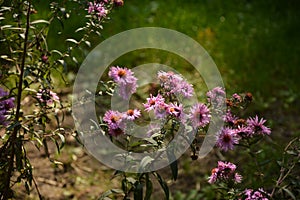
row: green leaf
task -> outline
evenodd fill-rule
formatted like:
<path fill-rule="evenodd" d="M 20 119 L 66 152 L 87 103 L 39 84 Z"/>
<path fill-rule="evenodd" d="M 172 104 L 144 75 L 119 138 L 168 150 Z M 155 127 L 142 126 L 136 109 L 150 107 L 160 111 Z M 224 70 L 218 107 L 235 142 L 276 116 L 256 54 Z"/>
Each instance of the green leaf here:
<path fill-rule="evenodd" d="M 64 40 L 67 42 L 70 42 L 75 44 L 79 44 L 77 43 L 79 42 L 74 39 L 69 38 L 69 39 Z"/>
<path fill-rule="evenodd" d="M 150 174 L 146 173 L 146 192 L 144 200 L 150 200 L 153 190 L 153 186 L 151 180 L 149 179 L 149 175 Z"/>
<path fill-rule="evenodd" d="M 171 170 L 172 172 L 172 176 L 173 180 L 177 180 L 178 174 L 178 164 L 175 154 L 173 152 L 167 151 L 167 153 L 169 161 L 173 161 L 170 165 Z"/>
<path fill-rule="evenodd" d="M 169 200 L 169 189 L 167 184 L 158 173 L 154 172 L 153 173 L 155 177 L 156 177 L 162 188 L 165 194 L 166 198 L 166 200 Z"/>
<path fill-rule="evenodd" d="M 143 200 L 143 186 L 140 182 L 136 182 L 134 192 L 134 200 Z"/>
<path fill-rule="evenodd" d="M 36 20 L 31 22 L 30 24 L 32 25 L 42 23 L 50 24 L 50 22 L 46 20 L 40 19 L 41 20 Z"/>
<path fill-rule="evenodd" d="M 296 198 L 292 192 L 288 189 L 284 187 L 282 188 L 292 199 L 296 200 Z"/>
<path fill-rule="evenodd" d="M 151 163 L 154 159 L 152 157 L 148 156 L 144 157 L 141 161 L 141 162 L 139 166 L 139 170 L 142 171 L 146 168 L 147 165 Z"/>

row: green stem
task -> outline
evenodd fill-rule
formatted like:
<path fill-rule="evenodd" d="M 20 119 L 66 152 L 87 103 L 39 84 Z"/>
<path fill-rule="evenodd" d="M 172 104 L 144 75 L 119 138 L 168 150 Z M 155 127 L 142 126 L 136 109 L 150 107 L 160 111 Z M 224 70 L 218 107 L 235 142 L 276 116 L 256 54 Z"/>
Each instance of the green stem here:
<path fill-rule="evenodd" d="M 15 122 L 15 126 L 11 135 L 9 139 L 9 143 L 8 150 L 11 145 L 11 150 L 9 159 L 8 164 L 8 169 L 6 175 L 6 181 L 3 194 L 3 199 L 7 199 L 10 198 L 10 186 L 11 178 L 13 174 L 14 169 L 15 147 L 15 146 L 17 142 L 17 135 L 20 128 L 19 122 L 21 106 L 22 92 L 23 80 L 27 50 L 28 35 L 30 26 L 30 13 L 31 3 L 29 0 L 28 4 L 26 20 L 26 26 L 23 51 L 19 78 L 18 87 L 17 100 L 16 109 Z"/>

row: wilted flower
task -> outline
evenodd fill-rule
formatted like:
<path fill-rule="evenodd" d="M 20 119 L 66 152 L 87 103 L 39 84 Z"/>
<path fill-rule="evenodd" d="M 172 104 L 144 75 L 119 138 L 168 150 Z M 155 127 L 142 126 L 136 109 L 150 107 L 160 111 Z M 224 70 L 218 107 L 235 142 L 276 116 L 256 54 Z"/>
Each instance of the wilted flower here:
<path fill-rule="evenodd" d="M 187 98 L 192 97 L 194 93 L 194 90 L 192 85 L 187 82 L 179 75 L 172 72 L 168 72 L 160 71 L 158 73 L 158 78 L 162 87 L 166 90 L 166 95 L 170 95 L 174 94 L 177 95 L 181 95 Z"/>
<path fill-rule="evenodd" d="M 251 129 L 252 134 L 263 134 L 261 135 L 265 134 L 270 135 L 271 131 L 270 128 L 267 127 L 263 124 L 267 121 L 262 118 L 259 120 L 258 116 L 256 114 L 256 117 L 251 118 L 251 116 L 248 120 L 247 118 L 247 123 L 248 125 Z"/>
<path fill-rule="evenodd" d="M 52 91 L 49 89 L 39 89 L 39 91 L 36 96 L 37 96 L 38 100 L 42 103 L 44 103 L 49 106 L 53 105 L 54 102 L 59 102 L 59 98 L 56 93 Z"/>
<path fill-rule="evenodd" d="M 211 176 L 209 178 L 208 182 L 212 184 L 213 183 L 217 182 L 218 180 L 221 181 L 232 181 L 236 183 L 240 183 L 242 180 L 242 176 L 235 172 L 236 168 L 236 165 L 232 163 L 228 162 L 218 161 L 218 166 L 212 170 Z"/>
<path fill-rule="evenodd" d="M 236 133 L 233 129 L 227 127 L 223 127 L 219 132 L 217 136 L 217 140 L 216 145 L 218 147 L 224 151 L 232 150 L 234 147 L 234 145 L 239 143 L 239 138 Z"/>
<path fill-rule="evenodd" d="M 204 127 L 205 126 L 209 123 L 211 115 L 210 116 L 209 110 L 205 104 L 201 103 L 196 103 L 191 109 L 190 114 L 191 112 L 190 117 L 191 121 L 194 128 L 200 127 Z"/>

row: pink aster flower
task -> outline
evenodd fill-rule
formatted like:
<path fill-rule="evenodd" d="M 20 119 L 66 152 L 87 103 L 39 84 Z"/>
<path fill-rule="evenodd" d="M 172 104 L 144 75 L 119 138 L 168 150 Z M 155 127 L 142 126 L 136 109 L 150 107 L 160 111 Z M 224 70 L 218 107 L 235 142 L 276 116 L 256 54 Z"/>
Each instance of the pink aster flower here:
<path fill-rule="evenodd" d="M 270 135 L 271 131 L 270 128 L 267 127 L 263 124 L 267 121 L 262 118 L 261 117 L 260 121 L 258 117 L 257 114 L 255 118 L 251 118 L 251 117 L 247 119 L 247 123 L 250 128 L 252 129 L 252 134 L 260 134 L 264 135 L 265 134 Z"/>
<path fill-rule="evenodd" d="M 199 127 L 203 127 L 207 125 L 209 123 L 211 115 L 210 114 L 209 110 L 205 104 L 201 103 L 197 103 L 191 108 L 190 113 L 191 113 L 190 116 L 192 123 L 193 127 L 195 128 Z"/>
<path fill-rule="evenodd" d="M 224 117 L 223 116 L 224 121 L 230 125 L 230 126 L 234 125 L 235 122 L 238 118 L 232 114 L 233 113 L 229 110 L 227 110 L 227 111 Z"/>
<path fill-rule="evenodd" d="M 110 110 L 108 111 L 104 114 L 103 121 L 107 123 L 110 129 L 124 129 L 125 127 L 124 120 L 123 122 L 124 114 L 117 111 Z"/>
<path fill-rule="evenodd" d="M 39 91 L 36 96 L 37 96 L 38 100 L 42 103 L 44 103 L 49 106 L 53 105 L 54 102 L 59 102 L 59 98 L 56 93 L 55 93 L 48 89 L 39 89 Z"/>
<path fill-rule="evenodd" d="M 123 99 L 127 99 L 131 96 L 130 95 L 136 92 L 137 84 L 137 79 L 138 78 L 134 77 L 134 73 L 129 69 L 125 68 L 121 68 L 117 66 L 118 67 L 111 67 L 109 72 L 108 74 L 118 85 L 119 94 Z"/>
<path fill-rule="evenodd" d="M 242 176 L 235 172 L 236 168 L 236 165 L 232 163 L 228 162 L 218 161 L 218 166 L 212 170 L 211 176 L 209 178 L 208 182 L 212 184 L 218 181 L 232 181 L 235 183 L 240 183 L 242 179 Z"/>
<path fill-rule="evenodd" d="M 234 128 L 235 133 L 239 136 L 243 138 L 245 138 L 251 136 L 252 132 L 252 128 L 251 128 L 247 126 L 241 125 L 241 126 L 239 125 L 235 130 Z"/>
<path fill-rule="evenodd" d="M 207 92 L 207 94 L 206 94 L 208 102 L 213 105 L 213 106 L 217 108 L 223 106 L 221 105 L 225 105 L 226 98 L 225 91 L 223 88 L 219 87 L 215 87 L 215 88 Z"/>
<path fill-rule="evenodd" d="M 8 98 L 9 93 L 4 91 L 1 87 L 0 90 L 0 125 L 4 125 L 5 126 L 9 124 L 9 122 L 8 118 L 10 114 L 10 110 L 14 107 L 14 102 L 15 98 L 13 97 Z"/>
<path fill-rule="evenodd" d="M 171 103 L 168 105 L 167 112 L 167 113 L 173 116 L 174 116 L 179 119 L 182 119 L 183 115 L 183 109 L 182 104 L 179 104 L 179 105 L 176 103 Z"/>
<path fill-rule="evenodd" d="M 267 197 L 271 196 L 261 188 L 257 189 L 259 190 L 247 189 L 245 189 L 242 195 L 244 196 L 243 200 L 270 200 Z"/>
<path fill-rule="evenodd" d="M 168 72 L 160 71 L 158 73 L 158 78 L 162 87 L 166 90 L 166 95 L 171 95 L 173 94 L 177 95 L 181 95 L 184 97 L 188 98 L 193 96 L 194 92 L 193 86 L 186 81 L 179 75 L 172 72 Z"/>
<path fill-rule="evenodd" d="M 168 105 L 163 102 L 160 102 L 156 103 L 154 110 L 154 115 L 155 113 L 156 118 L 164 118 L 167 114 Z"/>
<path fill-rule="evenodd" d="M 88 9 L 88 13 L 90 14 L 95 13 L 99 20 L 103 17 L 104 17 L 108 14 L 108 10 L 105 7 L 105 2 L 99 2 L 93 1 L 95 2 L 89 2 L 88 5 L 89 6 Z"/>
<path fill-rule="evenodd" d="M 125 119 L 132 121 L 140 117 L 141 115 L 141 114 L 140 110 L 136 109 L 129 109 L 128 111 L 124 113 Z"/>
<path fill-rule="evenodd" d="M 237 102 L 241 102 L 242 101 L 242 97 L 236 93 L 235 92 L 232 96 L 233 100 Z"/>
<path fill-rule="evenodd" d="M 159 93 L 156 97 L 151 94 L 150 93 L 150 98 L 147 98 L 147 103 L 143 104 L 144 107 L 147 112 L 151 111 L 149 110 L 153 110 L 155 109 L 157 105 L 162 104 L 164 104 L 164 99 Z"/>
<path fill-rule="evenodd" d="M 217 136 L 217 140 L 216 145 L 218 147 L 224 151 L 232 150 L 234 147 L 234 145 L 239 143 L 239 138 L 236 133 L 233 129 L 227 127 L 223 127 L 219 132 Z"/>

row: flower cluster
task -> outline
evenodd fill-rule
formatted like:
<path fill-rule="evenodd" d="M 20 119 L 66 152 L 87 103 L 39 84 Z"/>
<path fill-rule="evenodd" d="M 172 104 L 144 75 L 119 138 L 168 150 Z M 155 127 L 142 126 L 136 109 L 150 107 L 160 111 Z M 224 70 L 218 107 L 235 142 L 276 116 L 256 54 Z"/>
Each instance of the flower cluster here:
<path fill-rule="evenodd" d="M 252 189 L 246 189 L 243 193 L 243 198 L 238 199 L 240 200 L 270 200 L 267 197 L 270 195 L 261 188 L 259 188 L 259 189 L 255 191 Z"/>
<path fill-rule="evenodd" d="M 217 139 L 216 146 L 220 148 L 221 150 L 226 151 L 234 149 L 234 145 L 239 144 L 240 139 L 251 138 L 258 135 L 270 135 L 271 131 L 270 128 L 266 127 L 265 124 L 266 120 L 262 118 L 260 120 L 257 115 L 254 117 L 250 117 L 246 119 L 237 117 L 232 113 L 231 108 L 240 106 L 239 105 L 248 101 L 253 99 L 249 92 L 243 97 L 237 94 L 233 94 L 231 99 L 222 99 L 223 103 L 227 102 L 226 103 L 227 107 L 227 112 L 223 115 L 223 119 L 226 125 L 217 133 Z M 225 91 L 219 87 L 212 90 L 207 93 L 208 98 L 211 103 L 217 105 L 221 105 L 221 97 L 215 94 L 225 94 Z"/>
<path fill-rule="evenodd" d="M 10 112 L 8 111 L 14 107 L 14 97 L 7 98 L 8 94 L 8 92 L 5 92 L 1 87 L 0 89 L 0 125 L 4 125 L 4 126 L 8 125 L 7 117 L 9 113 Z"/>
<path fill-rule="evenodd" d="M 95 19 L 99 20 L 99 21 L 107 16 L 112 8 L 113 8 L 113 5 L 119 7 L 117 6 L 122 6 L 124 5 L 124 1 L 122 0 L 96 0 L 92 2 L 88 2 L 88 13 L 95 17 Z"/>
<path fill-rule="evenodd" d="M 115 66 L 111 67 L 108 74 L 118 85 L 119 94 L 122 98 L 126 100 L 129 99 L 130 95 L 131 95 L 136 92 L 137 84 L 137 79 L 134 75 L 134 74 L 131 70 L 126 68 L 122 68 L 118 66 L 114 67 Z"/>
<path fill-rule="evenodd" d="M 170 97 L 173 95 L 180 95 L 184 97 L 191 97 L 194 93 L 193 87 L 183 79 L 180 75 L 169 72 L 160 71 L 156 74 L 159 80 L 162 88 L 156 96 L 150 93 L 150 96 L 143 105 L 146 112 L 153 112 L 156 119 L 172 118 L 182 123 L 186 122 L 192 125 L 194 129 L 205 127 L 210 121 L 211 115 L 208 107 L 202 103 L 197 103 L 190 108 L 189 112 L 185 112 L 184 109 L 183 104 L 179 102 L 177 98 Z M 130 69 L 114 66 L 109 69 L 108 75 L 118 85 L 118 94 L 124 99 L 128 99 L 132 94 L 136 92 L 137 84 L 137 79 L 134 74 Z M 117 111 L 108 111 L 103 118 L 108 125 L 110 135 L 116 136 L 124 133 L 125 124 L 123 120 L 124 113 L 120 113 Z M 140 116 L 140 111 L 136 110 L 132 110 L 134 116 Z"/>
<path fill-rule="evenodd" d="M 166 94 L 169 95 L 173 95 L 171 94 L 177 95 L 181 95 L 184 97 L 188 98 L 193 96 L 194 92 L 193 86 L 187 82 L 179 75 L 172 72 L 167 72 L 162 71 L 158 72 L 158 78 L 162 87 L 167 91 Z"/>
<path fill-rule="evenodd" d="M 232 163 L 228 162 L 218 161 L 218 166 L 212 170 L 212 173 L 210 177 L 209 178 L 208 182 L 212 184 L 218 181 L 232 181 L 235 183 L 240 183 L 242 180 L 242 176 L 235 172 L 236 168 L 236 165 Z"/>
<path fill-rule="evenodd" d="M 103 118 L 103 121 L 107 123 L 109 128 L 109 134 L 112 136 L 118 136 L 124 134 L 124 133 L 126 126 L 126 121 L 132 121 L 140 117 L 141 115 L 140 110 L 135 109 L 131 109 L 127 111 L 122 113 L 117 111 L 110 110 L 106 112 Z"/>
<path fill-rule="evenodd" d="M 216 87 L 212 89 L 213 90 L 208 91 L 206 95 L 207 97 L 208 102 L 212 105 L 212 107 L 216 109 L 222 107 L 225 103 L 226 96 L 225 95 L 225 90 L 223 88 L 219 87 Z"/>
<path fill-rule="evenodd" d="M 99 20 L 100 20 L 108 14 L 108 10 L 106 8 L 105 4 L 109 3 L 108 2 L 107 0 L 99 2 L 96 1 L 92 2 L 90 2 L 88 3 L 89 7 L 88 8 L 88 13 L 91 14 L 95 14 Z"/>
<path fill-rule="evenodd" d="M 56 93 L 52 91 L 49 89 L 39 89 L 39 91 L 36 96 L 37 96 L 37 99 L 44 105 L 51 106 L 55 103 L 53 102 L 59 102 L 59 98 Z"/>

